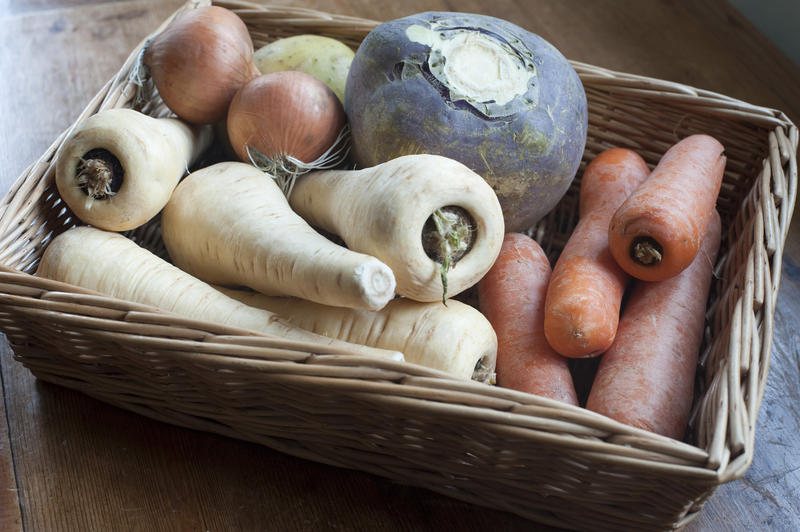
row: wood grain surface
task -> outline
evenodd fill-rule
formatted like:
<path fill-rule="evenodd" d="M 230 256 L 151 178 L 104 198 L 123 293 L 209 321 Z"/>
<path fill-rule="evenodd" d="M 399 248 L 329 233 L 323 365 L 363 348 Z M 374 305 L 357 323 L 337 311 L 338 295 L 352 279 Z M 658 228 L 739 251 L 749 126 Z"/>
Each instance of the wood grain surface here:
<path fill-rule="evenodd" d="M 4 340 L 0 348 L 0 415 L 5 422 L 0 425 L 0 531 L 209 530 L 213 531 L 264 530 L 548 530 L 520 518 L 359 472 L 343 470 L 291 457 L 254 444 L 166 425 L 98 402 L 82 394 L 38 381 L 14 359 Z M 298 0 L 273 2 L 381 20 L 427 10 L 454 10 L 484 13 L 508 19 L 547 38 L 571 59 L 609 68 L 683 83 L 782 110 L 796 123 L 800 123 L 800 68 L 785 57 L 723 0 L 682 1 L 672 0 L 515 0 L 477 1 Z M 3 0 L 0 4 L 0 192 L 5 193 L 12 183 L 76 117 L 85 104 L 117 70 L 132 48 L 183 2 L 176 1 Z M 800 333 L 797 326 L 800 312 L 800 232 L 796 215 L 784 252 L 781 287 L 775 319 L 771 369 L 759 419 L 754 461 L 743 478 L 720 487 L 687 531 L 800 530 L 800 409 Z"/>

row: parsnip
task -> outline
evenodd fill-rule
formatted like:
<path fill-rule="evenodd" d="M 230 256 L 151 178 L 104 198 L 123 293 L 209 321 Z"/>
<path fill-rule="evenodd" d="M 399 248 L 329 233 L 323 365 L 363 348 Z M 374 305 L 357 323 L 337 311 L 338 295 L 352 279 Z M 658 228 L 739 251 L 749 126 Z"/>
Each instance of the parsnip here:
<path fill-rule="evenodd" d="M 332 242 L 314 230 L 290 208 L 286 198 L 277 185 L 268 175 L 249 164 L 236 162 L 223 162 L 199 170 L 186 177 L 176 189 L 162 214 L 162 235 L 172 261 L 182 269 L 209 283 L 232 286 L 246 286 L 268 295 L 290 295 L 329 305 L 378 310 L 394 296 L 395 278 L 389 267 L 374 257 L 353 251 Z"/>
<path fill-rule="evenodd" d="M 130 230 L 143 224 L 153 217 L 164 207 L 177 183 L 196 159 L 210 144 L 212 137 L 211 127 L 189 126 L 176 118 L 154 118 L 131 109 L 118 108 L 105 110 L 93 115 L 77 126 L 62 147 L 56 165 L 56 184 L 62 198 L 81 221 L 99 228 L 115 231 Z"/>
<path fill-rule="evenodd" d="M 403 352 L 406 361 L 446 372 L 458 378 L 487 382 L 493 381 L 497 351 L 497 337 L 490 323 L 478 310 L 457 300 L 448 300 L 446 307 L 438 302 L 425 303 L 397 297 L 379 311 L 370 311 L 332 307 L 290 297 L 271 297 L 250 291 L 219 288 L 222 292 L 248 305 L 271 311 L 297 326 L 319 334 L 354 343 Z"/>
<path fill-rule="evenodd" d="M 489 269 L 499 253 L 504 234 L 503 214 L 495 193 L 484 179 L 459 162 L 441 156 L 421 154 L 404 156 L 370 168 L 355 170 L 320 170 L 311 172 L 299 178 L 290 197 L 291 207 L 312 225 L 338 235 L 350 249 L 375 256 L 390 266 L 396 276 L 398 294 L 423 302 L 443 299 L 443 294 L 452 296 L 474 285 Z"/>
<path fill-rule="evenodd" d="M 113 297 L 149 305 L 194 319 L 232 326 L 288 339 L 314 343 L 322 351 L 375 356 L 403 361 L 402 353 L 353 344 L 315 334 L 287 323 L 269 311 L 250 307 L 223 294 L 211 286 L 182 271 L 120 234 L 85 226 L 73 228 L 59 235 L 47 246 L 35 275 L 80 286 Z"/>

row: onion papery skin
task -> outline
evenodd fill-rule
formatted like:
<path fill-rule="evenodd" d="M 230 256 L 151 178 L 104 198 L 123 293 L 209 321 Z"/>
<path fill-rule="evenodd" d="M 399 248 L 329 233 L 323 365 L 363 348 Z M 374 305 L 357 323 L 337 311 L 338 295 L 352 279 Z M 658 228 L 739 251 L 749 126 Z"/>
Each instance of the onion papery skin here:
<path fill-rule="evenodd" d="M 281 71 L 258 76 L 243 87 L 236 95 L 231 103 L 227 120 L 228 135 L 232 146 L 238 157 L 245 162 L 252 162 L 253 153 L 275 160 L 291 157 L 303 163 L 311 163 L 321 157 L 335 145 L 347 120 L 340 100 L 328 86 L 311 75 L 297 71 Z"/>
<path fill-rule="evenodd" d="M 183 120 L 196 124 L 210 124 L 224 119 L 231 101 L 238 90 L 260 73 L 253 62 L 254 46 L 246 25 L 234 12 L 220 6 L 204 6 L 189 11 L 179 16 L 149 43 L 144 53 L 143 61 L 161 97 L 168 108 Z"/>

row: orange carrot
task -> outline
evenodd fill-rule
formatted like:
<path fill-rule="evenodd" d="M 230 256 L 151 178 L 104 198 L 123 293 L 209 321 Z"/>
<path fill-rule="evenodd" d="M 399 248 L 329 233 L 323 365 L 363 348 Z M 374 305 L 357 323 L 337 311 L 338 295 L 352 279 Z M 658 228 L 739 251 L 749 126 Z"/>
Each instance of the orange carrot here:
<path fill-rule="evenodd" d="M 561 355 L 573 358 L 598 356 L 612 344 L 617 327 L 621 303 L 629 277 L 615 262 L 608 248 L 608 227 L 612 216 L 628 195 L 648 177 L 649 170 L 644 160 L 636 153 L 628 149 L 616 148 L 602 152 L 593 159 L 584 172 L 581 183 L 579 221 L 569 238 L 556 263 L 547 292 L 544 331 L 549 344 Z"/>
<path fill-rule="evenodd" d="M 709 135 L 691 135 L 672 146 L 663 156 L 649 178 L 628 198 L 614 215 L 609 228 L 610 249 L 615 259 L 625 271 L 634 277 L 647 281 L 658 281 L 674 276 L 691 264 L 700 248 L 702 237 L 711 217 L 720 189 L 726 161 L 723 145 Z"/>
<path fill-rule="evenodd" d="M 498 339 L 498 347 L 496 367 L 497 385 L 554 399 L 577 406 L 577 398 L 568 366 L 568 360 L 554 352 L 547 343 L 543 333 L 544 297 L 551 272 L 549 261 L 538 243 L 526 235 L 518 233 L 506 233 L 500 253 L 493 266 L 478 284 L 479 307 L 494 328 Z"/>
<path fill-rule="evenodd" d="M 719 246 L 721 229 L 719 215 L 712 209 L 712 217 L 704 237 L 701 249 L 690 266 L 678 275 L 660 282 L 636 282 L 621 317 L 617 337 L 611 348 L 603 355 L 585 407 L 627 424 L 677 439 L 682 438 L 687 427 L 693 396 L 694 377 L 703 334 L 705 312 L 714 263 Z"/>

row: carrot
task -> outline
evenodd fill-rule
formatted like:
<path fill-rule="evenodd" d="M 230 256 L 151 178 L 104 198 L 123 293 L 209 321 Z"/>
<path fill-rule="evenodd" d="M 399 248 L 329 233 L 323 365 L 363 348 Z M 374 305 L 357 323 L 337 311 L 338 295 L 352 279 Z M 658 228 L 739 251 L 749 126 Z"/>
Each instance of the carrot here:
<path fill-rule="evenodd" d="M 629 277 L 615 262 L 609 250 L 608 239 L 608 225 L 615 211 L 632 191 L 648 177 L 649 170 L 644 160 L 636 153 L 628 149 L 614 148 L 598 154 L 587 167 L 582 177 L 580 193 L 579 221 L 569 238 L 555 265 L 547 292 L 544 331 L 549 344 L 560 354 L 572 358 L 597 356 L 612 344 L 617 327 L 621 303 Z"/>
<path fill-rule="evenodd" d="M 297 326 L 316 333 L 353 343 L 403 352 L 406 361 L 445 372 L 457 378 L 474 380 L 480 382 L 493 382 L 497 349 L 497 338 L 491 325 L 483 315 L 473 307 L 456 300 L 448 300 L 446 307 L 439 302 L 424 303 L 398 297 L 377 311 L 327 306 L 293 297 L 271 297 L 255 292 L 220 288 L 223 293 L 251 306 L 271 311 Z"/>
<path fill-rule="evenodd" d="M 490 270 L 478 283 L 479 307 L 494 328 L 498 339 L 496 373 L 499 386 L 547 397 L 577 406 L 577 399 L 567 359 L 559 355 L 548 345 L 543 332 L 545 291 L 551 274 L 550 264 L 544 252 L 536 241 L 522 233 L 506 233 L 499 256 Z"/>
<path fill-rule="evenodd" d="M 691 135 L 674 145 L 664 154 L 649 178 L 623 203 L 613 217 L 609 227 L 609 242 L 612 255 L 624 270 L 632 276 L 645 281 L 658 281 L 674 276 L 691 264 L 700 248 L 702 237 L 711 217 L 720 189 L 726 162 L 723 145 L 709 135 Z"/>
<path fill-rule="evenodd" d="M 212 132 L 210 127 L 190 126 L 175 118 L 154 118 L 134 110 L 121 108 L 101 111 L 78 125 L 61 148 L 57 161 L 55 181 L 61 197 L 81 221 L 99 228 L 115 231 L 124 231 L 138 227 L 157 215 L 167 202 L 172 192 L 187 169 L 211 143 Z"/>
<path fill-rule="evenodd" d="M 378 310 L 394 297 L 395 277 L 389 267 L 375 257 L 349 250 L 329 240 L 314 230 L 290 208 L 285 196 L 273 179 L 250 164 L 235 162 L 223 162 L 206 167 L 187 176 L 175 190 L 162 215 L 162 235 L 168 252 L 174 264 L 206 282 L 231 286 L 245 286 L 269 295 L 290 295 L 329 305 Z"/>
<path fill-rule="evenodd" d="M 491 266 L 498 254 L 504 234 L 504 219 L 496 194 L 483 178 L 459 162 L 438 155 L 418 154 L 399 157 L 373 167 L 356 170 L 329 170 L 309 172 L 298 179 L 289 199 L 292 208 L 311 224 L 340 237 L 350 249 L 371 255 L 386 263 L 397 277 L 397 294 L 419 301 L 430 302 L 456 295 L 475 285 Z"/>
<path fill-rule="evenodd" d="M 616 340 L 610 349 L 603 355 L 585 407 L 626 424 L 677 439 L 682 438 L 686 429 L 692 403 L 694 378 L 704 327 L 704 317 L 714 264 L 720 241 L 720 223 L 719 216 L 714 209 L 701 249 L 690 266 L 678 275 L 666 280 L 657 282 L 636 282 L 622 315 Z"/>
<path fill-rule="evenodd" d="M 191 318 L 246 329 L 263 334 L 312 343 L 317 352 L 366 355 L 403 361 L 402 353 L 348 343 L 322 336 L 291 325 L 270 312 L 250 307 L 231 298 L 174 266 L 120 234 L 81 225 L 68 230 L 54 238 L 47 246 L 35 275 L 83 287 L 110 296 L 155 307 Z"/>

